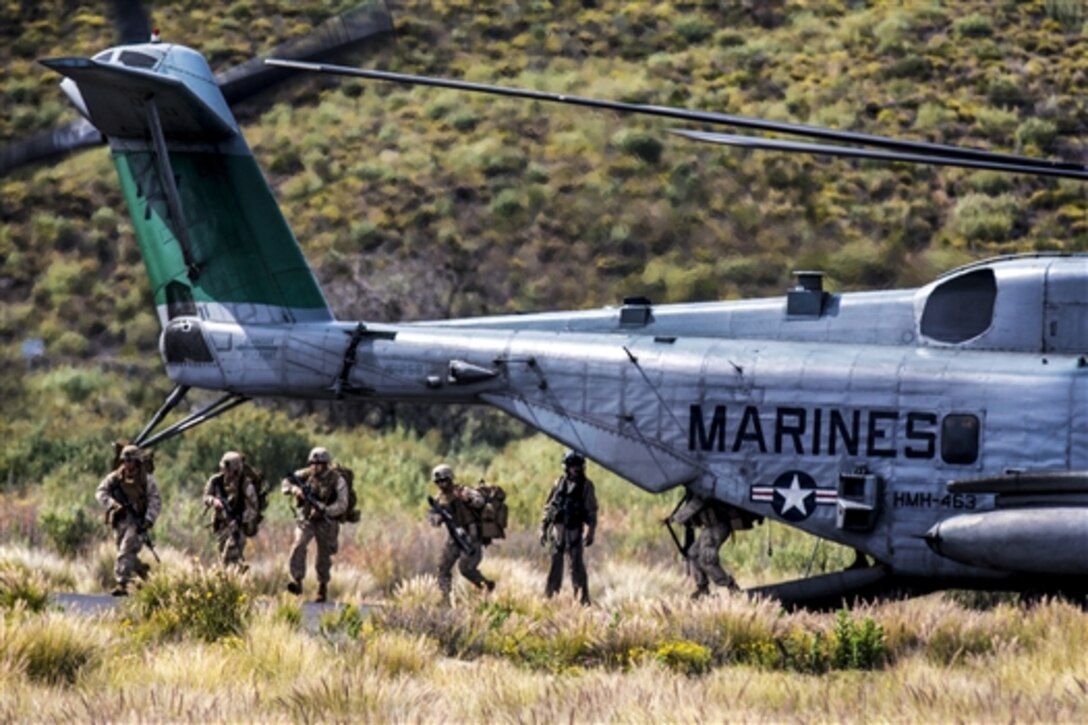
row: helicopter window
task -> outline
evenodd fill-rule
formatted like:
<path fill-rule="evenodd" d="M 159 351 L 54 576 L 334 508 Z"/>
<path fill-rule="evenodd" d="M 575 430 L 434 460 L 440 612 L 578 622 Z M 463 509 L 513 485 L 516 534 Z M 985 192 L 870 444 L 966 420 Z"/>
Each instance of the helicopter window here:
<path fill-rule="evenodd" d="M 979 436 L 980 423 L 977 416 L 970 414 L 950 414 L 944 418 L 942 425 L 941 444 L 941 457 L 947 464 L 972 464 L 978 460 Z"/>
<path fill-rule="evenodd" d="M 121 51 L 119 59 L 122 64 L 132 67 L 145 68 L 152 68 L 160 61 L 155 56 L 135 51 L 126 51 Z"/>
<path fill-rule="evenodd" d="M 109 61 L 110 57 L 112 56 L 113 52 L 112 50 L 108 50 L 99 53 L 93 57 L 93 60 L 98 61 Z"/>
<path fill-rule="evenodd" d="M 991 269 L 980 269 L 951 279 L 936 287 L 929 295 L 921 320 L 921 331 L 924 336 L 941 342 L 958 343 L 974 338 L 986 331 L 992 323 L 996 293 L 996 283 Z"/>

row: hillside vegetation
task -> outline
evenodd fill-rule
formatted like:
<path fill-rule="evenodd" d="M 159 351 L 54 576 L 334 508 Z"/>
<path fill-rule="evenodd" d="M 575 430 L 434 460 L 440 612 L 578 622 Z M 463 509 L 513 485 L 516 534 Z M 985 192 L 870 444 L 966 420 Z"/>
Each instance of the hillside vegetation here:
<path fill-rule="evenodd" d="M 1083 250 L 1088 244 L 1083 184 L 1012 175 L 728 150 L 672 137 L 667 122 L 430 89 L 307 77 L 241 109 L 246 134 L 340 317 L 388 320 L 614 304 L 626 295 L 645 294 L 657 303 L 781 294 L 793 268 L 823 268 L 840 290 L 916 284 L 954 265 L 991 254 L 1044 249 Z M 1079 161 L 1084 156 L 1086 60 L 1084 5 L 1073 0 L 877 3 L 819 2 L 405 2 L 393 4 L 398 38 L 346 62 L 621 100 L 674 105 Z M 96 149 L 0 180 L 0 338 L 8 355 L 27 338 L 42 338 L 50 359 L 84 360 L 104 355 L 138 359 L 155 349 L 157 329 L 127 216 L 106 150 Z M 0 61 L 5 66 L 0 142 L 76 117 L 38 57 L 92 53 L 113 43 L 113 24 L 96 9 L 57 2 L 0 4 Z M 191 3 L 158 2 L 152 16 L 168 38 L 203 50 L 219 70 L 305 31 L 347 3 L 283 3 L 246 0 L 220 10 Z"/>

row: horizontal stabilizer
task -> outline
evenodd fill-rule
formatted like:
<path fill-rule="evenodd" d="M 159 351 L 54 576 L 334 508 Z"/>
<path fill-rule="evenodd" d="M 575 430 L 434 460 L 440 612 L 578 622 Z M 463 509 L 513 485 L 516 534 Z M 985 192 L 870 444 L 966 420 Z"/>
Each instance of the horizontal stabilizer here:
<path fill-rule="evenodd" d="M 1015 472 L 1002 475 L 954 481 L 947 485 L 948 492 L 953 493 L 1035 494 L 1054 493 L 1088 493 L 1088 471 L 1057 471 L 1055 472 Z"/>
<path fill-rule="evenodd" d="M 238 133 L 232 119 L 224 118 L 185 82 L 178 78 L 146 70 L 82 58 L 42 59 L 42 64 L 70 79 L 78 88 L 85 112 L 91 122 L 106 136 L 112 138 L 149 138 L 151 134 L 147 108 L 149 100 L 153 100 L 157 108 L 165 139 L 196 142 L 212 142 L 224 140 Z"/>

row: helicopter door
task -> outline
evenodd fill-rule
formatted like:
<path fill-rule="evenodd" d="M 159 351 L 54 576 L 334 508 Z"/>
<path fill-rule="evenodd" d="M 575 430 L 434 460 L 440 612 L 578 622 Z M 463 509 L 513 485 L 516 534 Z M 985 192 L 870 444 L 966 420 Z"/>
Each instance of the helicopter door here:
<path fill-rule="evenodd" d="M 1075 354 L 1088 353 L 1088 286 L 1083 283 L 1088 270 L 1088 259 L 1082 265 L 1053 264 L 1048 268 L 1046 280 L 1044 347 L 1045 352 Z"/>

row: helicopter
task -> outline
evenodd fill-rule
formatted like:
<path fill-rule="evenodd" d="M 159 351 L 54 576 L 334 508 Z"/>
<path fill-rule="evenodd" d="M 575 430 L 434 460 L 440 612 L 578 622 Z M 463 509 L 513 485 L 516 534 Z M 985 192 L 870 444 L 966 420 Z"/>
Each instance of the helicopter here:
<path fill-rule="evenodd" d="M 654 495 L 677 488 L 855 549 L 868 565 L 756 589 L 788 604 L 837 600 L 855 594 L 921 593 L 947 588 L 1086 593 L 1088 532 L 1088 255 L 1044 253 L 988 259 L 951 271 L 916 289 L 831 293 L 817 270 L 802 271 L 784 296 L 763 299 L 659 305 L 640 297 L 606 308 L 400 323 L 336 319 L 201 53 L 185 46 L 153 42 L 120 46 L 87 58 L 56 58 L 41 62 L 65 77 L 61 87 L 83 116 L 108 140 L 148 274 L 162 328 L 159 351 L 174 389 L 134 441 L 145 449 L 255 398 L 484 404 L 503 411 Z M 676 132 L 696 141 L 1086 179 L 1086 167 L 1019 156 L 662 106 L 651 106 L 337 66 L 270 60 L 281 68 L 505 95 L 584 107 L 791 134 L 852 145 L 803 143 L 686 129 Z M 163 420 L 193 388 L 219 392 L 222 397 L 156 433 Z"/>

